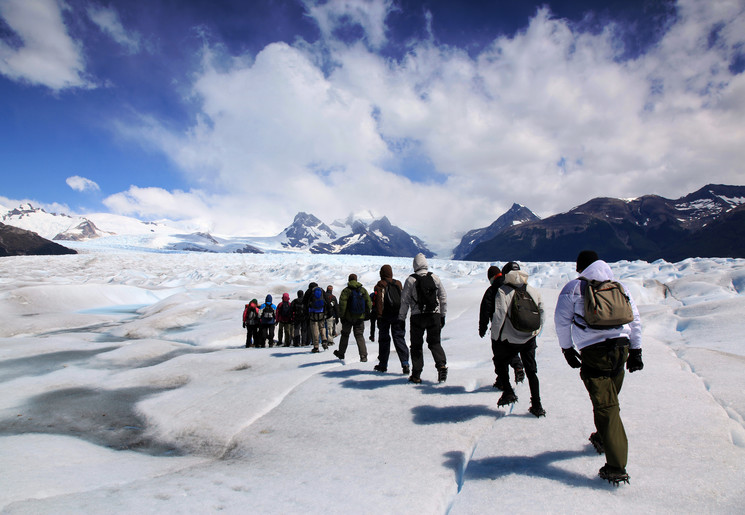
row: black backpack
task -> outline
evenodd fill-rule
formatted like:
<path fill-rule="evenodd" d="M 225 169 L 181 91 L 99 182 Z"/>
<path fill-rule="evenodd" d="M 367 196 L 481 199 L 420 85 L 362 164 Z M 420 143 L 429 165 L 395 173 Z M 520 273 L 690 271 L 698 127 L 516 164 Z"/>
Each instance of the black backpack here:
<path fill-rule="evenodd" d="M 271 304 L 267 304 L 262 310 L 261 315 L 261 321 L 262 325 L 273 325 L 275 322 L 275 311 Z"/>
<path fill-rule="evenodd" d="M 397 315 L 400 309 L 401 297 L 401 288 L 396 284 L 392 282 L 386 286 L 383 302 L 383 315 Z"/>
<path fill-rule="evenodd" d="M 537 330 L 541 327 L 541 319 L 540 312 L 536 303 L 532 297 L 527 291 L 527 285 L 524 284 L 518 287 L 513 287 L 514 292 L 508 312 L 508 316 L 515 330 L 522 332 L 531 333 Z"/>
<path fill-rule="evenodd" d="M 425 275 L 412 274 L 416 281 L 415 284 L 416 288 L 418 308 L 421 313 L 434 313 L 438 306 L 438 289 L 432 276 L 432 272 L 429 272 Z"/>

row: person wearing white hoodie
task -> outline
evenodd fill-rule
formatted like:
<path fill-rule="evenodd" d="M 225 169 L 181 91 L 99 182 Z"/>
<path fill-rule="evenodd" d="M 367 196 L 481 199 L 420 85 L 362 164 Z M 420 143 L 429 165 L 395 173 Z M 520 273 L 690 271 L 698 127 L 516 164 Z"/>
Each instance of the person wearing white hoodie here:
<path fill-rule="evenodd" d="M 530 413 L 539 418 L 546 415 L 541 403 L 535 355 L 537 346 L 536 339 L 542 328 L 544 319 L 542 299 L 540 293 L 528 283 L 528 274 L 521 270 L 518 263 L 508 262 L 503 268 L 504 284 L 497 289 L 494 303 L 495 310 L 491 326 L 492 349 L 498 377 L 502 379 L 503 393 L 498 402 L 499 407 L 517 402 L 517 397 L 509 381 L 508 364 L 519 354 L 528 380 L 531 396 Z M 510 315 L 513 298 L 516 294 L 516 290 L 523 288 L 530 295 L 535 305 L 530 305 L 533 310 L 537 309 L 541 324 L 534 330 L 527 332 L 516 329 L 512 323 Z"/>
<path fill-rule="evenodd" d="M 435 366 L 438 372 L 438 382 L 445 382 L 447 378 L 447 358 L 441 343 L 441 330 L 444 326 L 447 309 L 447 298 L 445 290 L 438 276 L 429 272 L 426 257 L 421 252 L 414 257 L 413 264 L 414 274 L 407 277 L 402 289 L 400 308 L 398 316 L 399 321 L 404 322 L 411 307 L 410 328 L 410 339 L 412 368 L 409 383 L 420 384 L 424 361 L 423 354 L 424 333 L 426 332 L 426 340 L 435 362 Z"/>
<path fill-rule="evenodd" d="M 609 265 L 600 259 L 595 251 L 585 250 L 578 255 L 576 270 L 582 276 L 567 283 L 560 293 L 555 310 L 554 319 L 558 340 L 568 364 L 573 368 L 580 368 L 580 375 L 592 401 L 596 431 L 589 439 L 599 453 L 605 453 L 607 463 L 599 470 L 599 476 L 617 485 L 621 482 L 628 482 L 629 477 L 626 471 L 628 448 L 628 441 L 620 415 L 618 396 L 624 380 L 624 362 L 630 373 L 644 368 L 641 356 L 641 324 L 637 307 L 627 288 L 622 283 L 633 314 L 633 319 L 630 323 L 619 326 L 606 328 L 590 328 L 584 318 L 584 298 L 587 281 L 614 281 L 614 275 Z"/>

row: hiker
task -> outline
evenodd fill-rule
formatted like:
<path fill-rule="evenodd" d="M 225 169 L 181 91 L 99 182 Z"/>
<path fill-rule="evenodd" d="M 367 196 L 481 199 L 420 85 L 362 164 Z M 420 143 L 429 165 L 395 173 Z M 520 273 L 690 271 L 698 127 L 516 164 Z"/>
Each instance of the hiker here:
<path fill-rule="evenodd" d="M 379 340 L 379 347 L 378 364 L 373 369 L 384 374 L 387 370 L 391 340 L 392 340 L 402 367 L 402 373 L 406 375 L 410 374 L 409 359 L 409 351 L 405 341 L 405 323 L 398 320 L 398 315 L 400 308 L 402 288 L 401 282 L 393 278 L 392 267 L 388 264 L 384 264 L 380 270 L 380 280 L 376 285 L 372 296 L 373 306 L 371 322 L 374 316 L 378 320 Z"/>
<path fill-rule="evenodd" d="M 502 381 L 503 394 L 498 401 L 497 406 L 503 406 L 515 403 L 518 399 L 509 381 L 508 365 L 517 353 L 521 357 L 528 380 L 531 396 L 531 404 L 528 411 L 536 417 L 544 417 L 546 413 L 541 404 L 539 384 L 535 354 L 537 346 L 536 339 L 541 330 L 544 318 L 542 300 L 539 292 L 528 284 L 528 274 L 520 269 L 519 263 L 509 261 L 503 268 L 504 284 L 498 288 L 494 303 L 494 315 L 491 326 L 492 347 L 495 365 L 499 367 L 497 375 Z"/>
<path fill-rule="evenodd" d="M 313 347 L 310 352 L 316 353 L 320 352 L 320 344 L 325 351 L 328 347 L 324 339 L 325 332 L 325 323 L 329 307 L 327 298 L 323 289 L 318 286 L 317 283 L 313 282 L 306 293 L 308 300 L 308 312 L 309 326 Z"/>
<path fill-rule="evenodd" d="M 590 441 L 599 454 L 605 453 L 606 463 L 599 471 L 600 477 L 616 485 L 630 479 L 626 471 L 628 448 L 628 441 L 621 418 L 618 398 L 624 379 L 624 362 L 629 373 L 643 369 L 641 342 L 641 324 L 637 307 L 627 288 L 623 284 L 606 282 L 614 280 L 614 274 L 607 263 L 599 259 L 597 253 L 591 250 L 583 250 L 577 257 L 576 270 L 581 276 L 567 283 L 560 293 L 555 310 L 554 319 L 558 340 L 568 364 L 573 368 L 580 368 L 580 375 L 592 402 L 596 432 L 590 436 Z M 623 314 L 612 320 L 605 320 L 596 313 L 610 312 Z M 608 301 L 604 309 L 597 309 L 591 304 L 598 298 Z"/>
<path fill-rule="evenodd" d="M 373 309 L 371 312 L 369 319 L 370 322 L 369 339 L 373 343 L 375 340 L 375 336 L 377 321 L 378 317 L 377 312 L 374 307 L 376 304 L 376 298 L 377 294 L 375 290 L 370 295 L 373 305 Z"/>
<path fill-rule="evenodd" d="M 282 302 L 277 307 L 276 313 L 278 328 L 278 346 L 283 346 L 288 347 L 292 344 L 293 332 L 293 318 L 292 305 L 290 301 L 289 293 L 283 293 Z"/>
<path fill-rule="evenodd" d="M 333 285 L 328 285 L 326 289 L 326 295 L 329 305 L 329 309 L 325 323 L 325 341 L 328 346 L 334 346 L 334 339 L 337 335 L 337 325 L 339 322 L 339 314 L 338 301 L 333 292 Z"/>
<path fill-rule="evenodd" d="M 301 290 L 297 290 L 297 298 L 293 300 L 291 304 L 292 308 L 293 326 L 293 346 L 298 347 L 304 344 L 307 331 L 307 312 L 305 309 L 303 301 L 304 292 Z"/>
<path fill-rule="evenodd" d="M 426 331 L 426 340 L 435 362 L 435 366 L 438 372 L 438 382 L 445 382 L 447 378 L 447 358 L 441 343 L 441 330 L 445 325 L 447 306 L 447 299 L 445 290 L 438 276 L 428 271 L 427 258 L 420 252 L 414 257 L 413 264 L 414 273 L 407 278 L 404 284 L 401 299 L 401 305 L 398 317 L 401 322 L 405 322 L 408 311 L 411 309 L 410 326 L 410 336 L 412 371 L 409 382 L 420 385 L 424 362 L 423 353 L 424 334 Z"/>
<path fill-rule="evenodd" d="M 302 345 L 307 346 L 311 345 L 312 341 L 311 329 L 310 328 L 309 305 L 314 289 L 319 285 L 315 282 L 310 282 L 308 288 L 303 295 L 303 305 L 305 316 L 305 334 Z"/>
<path fill-rule="evenodd" d="M 246 304 L 243 315 L 243 326 L 247 332 L 245 347 L 249 348 L 258 343 L 259 321 L 259 312 L 257 299 L 252 299 L 249 304 Z"/>
<path fill-rule="evenodd" d="M 494 315 L 495 301 L 498 289 L 504 282 L 504 277 L 499 267 L 492 265 L 487 269 L 487 275 L 490 285 L 485 292 L 480 305 L 479 320 L 479 335 L 482 339 L 485 335 Z M 518 352 L 509 364 L 513 368 L 515 377 L 515 383 L 519 383 L 523 382 L 525 375 L 523 364 Z M 493 387 L 499 390 L 503 390 L 502 380 L 499 376 L 499 365 L 492 345 L 494 369 L 497 376 Z"/>
<path fill-rule="evenodd" d="M 357 344 L 361 362 L 367 362 L 367 349 L 364 337 L 364 321 L 368 318 L 372 308 L 372 302 L 366 289 L 358 282 L 356 274 L 349 274 L 347 287 L 343 289 L 339 299 L 339 310 L 342 326 L 339 348 L 332 353 L 343 361 L 347 349 L 350 334 L 352 331 Z"/>
<path fill-rule="evenodd" d="M 259 347 L 264 347 L 268 344 L 269 348 L 274 345 L 274 339 L 276 319 L 276 306 L 272 302 L 272 297 L 269 293 L 265 298 L 265 303 L 259 306 L 260 322 Z"/>

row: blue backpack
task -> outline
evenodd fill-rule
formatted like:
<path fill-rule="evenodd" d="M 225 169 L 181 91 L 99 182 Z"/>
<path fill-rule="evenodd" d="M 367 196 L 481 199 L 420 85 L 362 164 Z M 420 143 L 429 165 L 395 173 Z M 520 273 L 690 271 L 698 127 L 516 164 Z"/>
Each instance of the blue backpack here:
<path fill-rule="evenodd" d="M 365 314 L 366 310 L 366 304 L 364 296 L 360 290 L 362 288 L 351 289 L 348 304 L 348 308 L 349 312 L 353 315 L 361 315 Z"/>
<path fill-rule="evenodd" d="M 323 291 L 320 287 L 317 287 L 313 290 L 311 299 L 309 305 L 309 312 L 314 313 L 323 313 L 325 310 L 325 304 L 326 304 L 324 296 Z"/>

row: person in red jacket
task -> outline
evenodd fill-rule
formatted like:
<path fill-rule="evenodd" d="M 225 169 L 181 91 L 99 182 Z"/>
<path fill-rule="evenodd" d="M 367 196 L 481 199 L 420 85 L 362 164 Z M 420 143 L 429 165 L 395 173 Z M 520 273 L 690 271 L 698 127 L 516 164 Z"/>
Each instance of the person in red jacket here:
<path fill-rule="evenodd" d="M 290 297 L 289 293 L 283 293 L 282 302 L 277 306 L 276 313 L 278 328 L 278 346 L 283 346 L 288 347 L 292 344 L 293 336 L 293 309 L 290 301 Z"/>
<path fill-rule="evenodd" d="M 246 343 L 246 348 L 253 346 L 257 343 L 259 334 L 259 318 L 258 303 L 256 299 L 252 299 L 248 305 L 246 303 L 243 315 L 243 327 L 247 330 Z"/>

